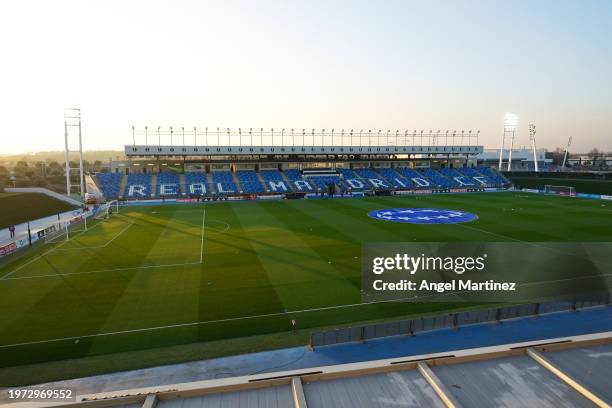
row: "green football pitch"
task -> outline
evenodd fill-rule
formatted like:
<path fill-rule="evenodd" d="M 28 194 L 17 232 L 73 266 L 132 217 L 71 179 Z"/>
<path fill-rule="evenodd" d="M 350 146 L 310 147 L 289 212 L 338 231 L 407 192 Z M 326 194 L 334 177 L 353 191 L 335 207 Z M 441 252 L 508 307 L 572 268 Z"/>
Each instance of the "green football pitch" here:
<path fill-rule="evenodd" d="M 290 331 L 293 318 L 299 330 L 356 323 L 452 309 L 460 305 L 435 303 L 422 304 L 402 303 L 360 304 L 360 255 L 362 242 L 454 241 L 612 241 L 612 202 L 532 195 L 509 192 L 501 193 L 324 200 L 269 201 L 124 207 L 109 219 L 90 223 L 88 230 L 72 233 L 71 240 L 39 245 L 28 253 L 0 265 L 0 366 L 8 366 L 134 350 Z M 395 223 L 368 218 L 369 211 L 392 207 L 429 207 L 468 211 L 478 215 L 478 219 L 469 223 L 446 225 L 419 225 Z"/>

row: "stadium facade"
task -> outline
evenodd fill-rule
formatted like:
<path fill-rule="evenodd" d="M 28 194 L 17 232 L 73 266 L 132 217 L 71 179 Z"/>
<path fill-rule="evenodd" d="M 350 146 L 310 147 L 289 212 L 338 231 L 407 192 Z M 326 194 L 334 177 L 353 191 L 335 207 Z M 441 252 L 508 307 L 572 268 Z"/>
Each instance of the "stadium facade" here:
<path fill-rule="evenodd" d="M 126 145 L 125 152 L 128 160 L 111 162 L 111 172 L 97 174 L 95 180 L 105 199 L 130 199 L 227 197 L 252 198 L 279 195 L 295 198 L 315 194 L 347 195 L 417 193 L 436 191 L 497 189 L 506 187 L 511 183 L 492 168 L 478 165 L 477 157 L 485 151 L 478 143 L 478 133 L 444 134 L 422 133 L 386 135 L 366 138 L 343 132 L 334 139 L 333 134 L 313 133 L 310 139 L 304 134 L 297 144 L 295 136 L 283 136 L 283 143 L 253 144 L 253 135 L 233 135 L 228 130 L 227 143 L 221 144 L 217 134 L 217 144 L 197 145 L 198 134 L 193 134 L 194 144 L 179 144 L 161 144 L 161 135 L 156 145 L 147 143 Z M 259 142 L 274 141 L 274 136 L 261 133 Z M 245 138 L 251 143 L 242 143 Z"/>

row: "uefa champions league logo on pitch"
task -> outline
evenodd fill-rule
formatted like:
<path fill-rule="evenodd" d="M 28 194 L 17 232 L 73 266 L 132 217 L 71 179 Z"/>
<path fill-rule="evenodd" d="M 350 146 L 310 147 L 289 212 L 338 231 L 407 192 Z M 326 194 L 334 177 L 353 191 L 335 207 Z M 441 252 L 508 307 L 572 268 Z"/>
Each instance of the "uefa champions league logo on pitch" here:
<path fill-rule="evenodd" d="M 468 222 L 472 221 L 478 218 L 475 214 L 461 211 L 453 210 L 430 208 L 392 208 L 373 211 L 367 214 L 369 217 L 382 220 L 394 222 L 418 224 L 450 224 Z"/>

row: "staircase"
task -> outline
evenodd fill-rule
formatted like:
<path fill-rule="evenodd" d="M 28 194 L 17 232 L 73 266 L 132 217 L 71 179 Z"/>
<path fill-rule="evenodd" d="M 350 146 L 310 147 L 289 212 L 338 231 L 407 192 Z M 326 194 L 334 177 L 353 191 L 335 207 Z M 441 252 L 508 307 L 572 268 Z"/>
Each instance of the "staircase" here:
<path fill-rule="evenodd" d="M 123 175 L 121 179 L 119 188 L 119 192 L 118 194 L 120 198 L 123 198 L 123 195 L 125 191 L 125 189 L 127 185 L 128 176 L 127 175 Z"/>
<path fill-rule="evenodd" d="M 286 184 L 290 191 L 296 191 L 296 190 L 295 186 L 291 182 L 285 174 L 284 171 L 279 171 L 281 175 L 282 179 Z M 267 186 L 266 187 L 267 189 Z"/>
<path fill-rule="evenodd" d="M 179 181 L 180 189 L 182 193 L 183 196 L 187 195 L 187 189 L 186 178 L 184 173 L 180 173 L 179 176 Z"/>
<path fill-rule="evenodd" d="M 214 184 L 212 174 L 212 170 L 211 172 L 206 174 L 206 178 L 208 186 L 208 190 L 210 193 L 215 192 L 217 191 L 216 187 Z"/>
<path fill-rule="evenodd" d="M 243 192 L 244 190 L 236 173 L 234 172 L 232 172 L 232 178 L 234 182 L 238 188 L 238 192 Z"/>
<path fill-rule="evenodd" d="M 150 187 L 151 197 L 155 197 L 157 190 L 156 188 L 157 184 L 157 174 L 155 173 L 154 172 L 151 176 L 151 183 Z"/>
<path fill-rule="evenodd" d="M 266 192 L 270 192 L 268 186 L 263 178 L 259 172 L 256 172 L 257 177 L 261 184 L 264 188 Z M 288 187 L 289 188 L 290 188 L 289 184 Z"/>

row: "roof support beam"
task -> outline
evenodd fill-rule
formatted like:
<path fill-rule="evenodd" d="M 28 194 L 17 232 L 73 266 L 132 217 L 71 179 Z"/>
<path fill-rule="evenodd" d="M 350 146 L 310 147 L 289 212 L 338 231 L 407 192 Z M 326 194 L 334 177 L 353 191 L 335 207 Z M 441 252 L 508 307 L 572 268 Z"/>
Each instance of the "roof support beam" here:
<path fill-rule="evenodd" d="M 449 408 L 461 408 L 461 405 L 433 372 L 426 363 L 422 362 L 418 362 L 417 366 L 420 373 L 428 383 L 429 383 L 445 405 Z"/>
<path fill-rule="evenodd" d="M 588 399 L 596 405 L 600 407 L 610 407 L 610 405 L 608 404 L 599 397 L 575 380 L 556 366 L 539 352 L 532 348 L 528 348 L 526 351 L 529 356 L 552 373 L 558 377 L 579 393 Z"/>
<path fill-rule="evenodd" d="M 155 394 L 148 394 L 146 398 L 143 403 L 143 404 L 141 408 L 155 408 L 157 404 L 158 400 L 157 395 Z"/>
<path fill-rule="evenodd" d="M 307 408 L 307 405 L 301 379 L 300 377 L 292 377 L 291 382 L 291 389 L 295 408 Z"/>

